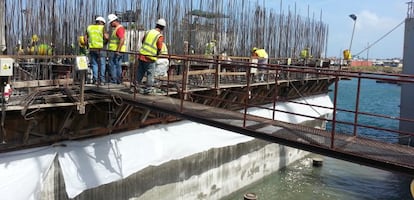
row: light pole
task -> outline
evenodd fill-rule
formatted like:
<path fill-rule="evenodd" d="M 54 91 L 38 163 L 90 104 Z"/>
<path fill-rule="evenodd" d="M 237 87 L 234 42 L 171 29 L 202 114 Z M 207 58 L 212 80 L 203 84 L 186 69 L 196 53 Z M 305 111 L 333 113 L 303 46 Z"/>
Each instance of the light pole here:
<path fill-rule="evenodd" d="M 354 14 L 350 14 L 349 17 L 354 21 L 352 34 L 350 43 L 349 48 L 350 53 L 351 51 L 351 49 L 354 35 L 356 22 L 357 18 L 358 17 Z"/>

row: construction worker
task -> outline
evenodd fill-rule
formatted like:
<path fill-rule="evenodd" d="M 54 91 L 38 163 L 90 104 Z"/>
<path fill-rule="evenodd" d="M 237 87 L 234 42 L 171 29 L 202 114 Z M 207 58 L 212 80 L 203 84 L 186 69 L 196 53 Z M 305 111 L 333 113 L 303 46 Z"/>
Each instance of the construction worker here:
<path fill-rule="evenodd" d="M 18 40 L 17 47 L 16 45 L 15 49 L 17 53 L 17 55 L 24 55 L 25 54 L 24 49 L 23 49 L 21 40 Z"/>
<path fill-rule="evenodd" d="M 39 37 L 35 34 L 34 34 L 31 39 L 27 48 L 27 54 L 34 55 L 40 55 L 44 56 L 48 55 L 49 56 L 53 55 L 53 46 L 51 43 L 50 45 L 47 43 L 40 43 L 39 45 Z"/>
<path fill-rule="evenodd" d="M 220 53 L 220 55 L 219 59 L 222 60 L 227 61 L 231 61 L 231 58 L 227 55 L 227 51 L 225 47 Z M 223 62 L 226 63 L 230 63 L 228 62 Z"/>
<path fill-rule="evenodd" d="M 162 33 L 165 27 L 166 27 L 166 23 L 165 19 L 161 18 L 157 20 L 155 28 L 151 30 L 146 32 L 142 40 L 142 45 L 139 51 L 138 60 L 138 68 L 136 76 L 135 88 L 142 84 L 142 80 L 145 74 L 147 75 L 146 87 L 142 90 L 138 91 L 146 94 L 150 93 L 154 91 L 153 84 L 154 86 L 154 78 L 157 56 L 161 54 L 164 38 Z"/>
<path fill-rule="evenodd" d="M 206 43 L 205 48 L 205 52 L 204 54 L 209 56 L 213 55 L 217 53 L 216 46 L 216 42 L 217 44 L 216 40 L 212 39 L 214 40 L 209 41 L 211 42 Z"/>
<path fill-rule="evenodd" d="M 78 37 L 78 48 L 79 54 L 77 55 L 81 55 L 84 56 L 88 54 L 88 48 L 87 50 L 88 46 L 87 45 L 85 36 L 82 35 Z"/>
<path fill-rule="evenodd" d="M 37 55 L 46 55 L 50 56 L 53 55 L 53 49 L 52 45 L 50 45 L 46 43 L 42 43 L 40 44 L 39 44 L 38 48 Z"/>
<path fill-rule="evenodd" d="M 300 56 L 302 59 L 306 59 L 309 58 L 309 48 L 307 48 L 309 47 L 305 48 L 302 50 L 301 51 Z"/>
<path fill-rule="evenodd" d="M 252 57 L 253 59 L 257 59 L 258 67 L 259 67 L 258 70 L 259 71 L 258 76 L 258 81 L 262 82 L 264 81 L 264 77 L 263 72 L 265 70 L 260 68 L 262 67 L 266 67 L 266 65 L 268 62 L 268 56 L 267 52 L 263 49 L 260 49 L 256 47 L 255 46 L 252 50 Z"/>
<path fill-rule="evenodd" d="M 39 39 L 37 35 L 35 34 L 34 34 L 29 41 L 28 48 L 27 46 L 26 52 L 27 54 L 32 55 L 37 55 L 38 47 L 38 43 Z"/>
<path fill-rule="evenodd" d="M 111 51 L 108 53 L 109 61 L 109 69 L 111 76 L 111 83 L 119 84 L 122 83 L 122 67 L 121 65 L 122 61 L 122 57 L 121 53 L 126 51 L 125 36 L 125 29 L 121 24 L 118 18 L 115 14 L 109 14 L 108 17 L 108 24 L 109 22 L 112 28 L 112 33 L 110 34 L 108 48 Z"/>
<path fill-rule="evenodd" d="M 53 45 L 50 45 L 46 43 L 43 43 L 39 44 L 39 37 L 35 34 L 33 34 L 31 39 L 27 48 L 27 54 L 34 55 L 44 55 L 42 56 L 49 55 L 53 55 Z"/>
<path fill-rule="evenodd" d="M 106 22 L 104 18 L 99 15 L 95 20 L 95 24 L 89 25 L 86 30 L 85 39 L 89 48 L 90 65 L 92 66 L 93 80 L 94 84 L 104 85 L 105 81 L 106 59 L 105 52 L 101 51 L 108 40 L 109 36 L 105 31 L 105 24 Z M 115 45 L 111 48 L 115 48 Z"/>

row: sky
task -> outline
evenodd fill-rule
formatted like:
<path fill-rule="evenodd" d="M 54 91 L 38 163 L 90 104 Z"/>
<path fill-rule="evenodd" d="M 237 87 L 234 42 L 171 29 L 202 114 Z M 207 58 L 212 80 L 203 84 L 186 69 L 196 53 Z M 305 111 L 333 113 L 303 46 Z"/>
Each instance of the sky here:
<path fill-rule="evenodd" d="M 403 54 L 404 30 L 404 24 L 401 25 L 383 39 L 379 41 L 367 51 L 362 51 L 374 43 L 406 19 L 408 7 L 407 2 L 410 0 L 314 0 L 282 0 L 282 9 L 286 13 L 289 9 L 293 12 L 296 5 L 297 12 L 303 13 L 304 18 L 308 16 L 308 7 L 311 18 L 315 14 L 315 18 L 319 18 L 322 11 L 322 21 L 329 25 L 329 30 L 327 52 L 328 57 L 334 56 L 338 57 L 342 55 L 342 51 L 349 48 L 352 36 L 354 21 L 348 16 L 351 14 L 357 15 L 357 19 L 355 25 L 354 35 L 352 41 L 351 51 L 354 56 L 359 53 L 360 58 L 378 59 L 393 58 L 402 58 Z M 263 0 L 267 8 L 280 12 L 280 0 Z"/>

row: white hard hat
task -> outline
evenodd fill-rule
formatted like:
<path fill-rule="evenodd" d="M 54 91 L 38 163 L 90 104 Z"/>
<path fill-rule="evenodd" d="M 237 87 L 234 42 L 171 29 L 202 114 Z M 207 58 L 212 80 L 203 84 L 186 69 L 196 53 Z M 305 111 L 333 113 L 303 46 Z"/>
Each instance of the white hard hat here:
<path fill-rule="evenodd" d="M 104 23 L 105 25 L 106 22 L 104 18 L 100 16 L 96 18 L 95 21 L 100 21 Z"/>
<path fill-rule="evenodd" d="M 166 22 L 165 19 L 161 18 L 157 20 L 156 24 L 164 27 L 166 26 Z"/>
<path fill-rule="evenodd" d="M 114 14 L 109 14 L 108 17 L 108 23 L 114 22 L 113 21 L 118 19 L 118 17 Z"/>

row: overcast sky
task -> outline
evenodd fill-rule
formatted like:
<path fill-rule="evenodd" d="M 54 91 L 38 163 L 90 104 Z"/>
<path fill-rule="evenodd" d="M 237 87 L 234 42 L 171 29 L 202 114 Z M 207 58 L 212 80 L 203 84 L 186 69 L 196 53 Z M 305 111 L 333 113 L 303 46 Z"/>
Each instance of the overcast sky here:
<path fill-rule="evenodd" d="M 348 0 L 344 1 L 338 0 L 282 0 L 282 7 L 285 13 L 290 9 L 294 12 L 295 4 L 298 12 L 305 17 L 308 15 L 308 6 L 311 18 L 314 14 L 318 19 L 322 11 L 322 21 L 329 25 L 328 51 L 327 56 L 340 56 L 342 51 L 349 48 L 351 39 L 354 22 L 349 16 L 351 13 L 357 15 L 356 26 L 351 49 L 354 56 L 366 48 L 368 44 L 372 44 L 394 28 L 406 19 L 408 7 L 406 3 L 410 0 Z M 404 28 L 404 23 L 386 37 L 370 48 L 368 58 L 402 58 L 403 52 Z M 280 0 L 264 0 L 266 7 L 279 12 L 280 8 Z M 367 50 L 359 55 L 365 58 L 367 57 Z"/>

